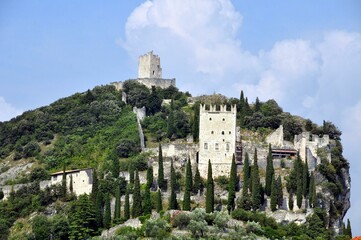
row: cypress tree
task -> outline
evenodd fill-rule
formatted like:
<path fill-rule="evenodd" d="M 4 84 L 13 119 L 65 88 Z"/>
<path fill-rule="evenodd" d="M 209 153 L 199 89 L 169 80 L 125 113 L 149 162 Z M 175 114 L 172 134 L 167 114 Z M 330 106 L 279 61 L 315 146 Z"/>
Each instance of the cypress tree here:
<path fill-rule="evenodd" d="M 193 193 L 196 194 L 198 194 L 199 191 L 202 190 L 202 181 L 200 175 L 200 173 L 197 165 L 195 175 L 194 174 L 194 179 L 193 183 L 194 183 L 193 189 Z"/>
<path fill-rule="evenodd" d="M 352 237 L 352 233 L 350 221 L 351 220 L 347 219 L 347 223 L 346 232 L 344 235 L 348 235 L 351 239 Z"/>
<path fill-rule="evenodd" d="M 105 208 L 104 219 L 103 223 L 104 227 L 108 229 L 109 227 L 110 229 L 111 223 L 111 213 L 110 202 L 110 198 L 109 194 L 106 194 L 105 199 Z"/>
<path fill-rule="evenodd" d="M 277 207 L 276 208 L 277 202 L 277 194 L 276 183 L 274 177 L 273 175 L 271 185 L 270 206 L 272 211 L 276 211 Z"/>
<path fill-rule="evenodd" d="M 146 188 L 151 188 L 153 184 L 153 170 L 152 166 L 149 166 L 147 170 L 147 184 Z"/>
<path fill-rule="evenodd" d="M 139 174 L 137 169 L 135 172 L 135 176 L 133 194 L 133 198 L 132 213 L 132 217 L 135 218 L 142 215 L 142 203 L 141 198 L 140 187 Z"/>
<path fill-rule="evenodd" d="M 297 190 L 296 195 L 297 205 L 299 209 L 301 208 L 302 204 L 303 193 L 303 189 L 302 178 L 298 178 L 300 179 L 297 179 Z"/>
<path fill-rule="evenodd" d="M 246 151 L 244 164 L 243 169 L 243 186 L 242 193 L 248 192 L 248 190 L 250 187 L 250 171 L 249 156 L 247 152 Z"/>
<path fill-rule="evenodd" d="M 72 194 L 73 192 L 73 178 L 71 173 L 70 178 L 69 189 Z"/>
<path fill-rule="evenodd" d="M 259 173 L 258 164 L 257 149 L 255 149 L 254 158 L 254 163 L 252 169 L 252 204 L 253 210 L 255 210 L 259 209 L 261 202 L 261 190 Z"/>
<path fill-rule="evenodd" d="M 206 213 L 210 213 L 214 211 L 214 184 L 212 174 L 212 168 L 210 160 L 209 159 L 208 168 L 207 186 L 206 199 Z"/>
<path fill-rule="evenodd" d="M 309 178 L 310 178 L 308 170 L 308 165 L 307 158 L 305 162 L 303 165 L 303 171 L 302 175 L 303 181 L 303 196 L 306 198 L 309 188 Z"/>
<path fill-rule="evenodd" d="M 97 173 L 96 169 L 93 169 L 92 172 L 93 173 L 92 180 L 92 188 L 91 197 L 94 204 L 96 203 L 96 201 L 98 193 L 98 184 L 99 186 L 98 180 Z"/>
<path fill-rule="evenodd" d="M 289 208 L 292 212 L 294 205 L 293 192 L 292 188 L 289 193 L 289 201 L 288 202 Z"/>
<path fill-rule="evenodd" d="M 127 220 L 130 218 L 130 208 L 129 193 L 129 188 L 128 190 L 127 188 L 125 197 L 124 212 L 124 219 Z"/>
<path fill-rule="evenodd" d="M 175 133 L 174 118 L 174 103 L 172 98 L 170 106 L 171 110 L 168 117 L 167 122 L 167 135 L 169 139 L 171 139 L 173 134 Z"/>
<path fill-rule="evenodd" d="M 159 147 L 158 164 L 158 185 L 160 189 L 164 189 L 165 180 L 164 179 L 164 170 L 163 163 L 162 148 L 160 143 L 159 142 Z"/>
<path fill-rule="evenodd" d="M 279 175 L 276 181 L 276 185 L 277 201 L 278 208 L 282 207 L 283 203 L 283 192 L 282 185 L 281 176 Z"/>
<path fill-rule="evenodd" d="M 235 155 L 233 154 L 231 166 L 230 177 L 228 191 L 228 201 L 227 208 L 229 212 L 233 211 L 235 207 L 236 187 L 237 176 L 237 172 L 235 160 Z"/>
<path fill-rule="evenodd" d="M 185 187 L 183 203 L 183 210 L 190 211 L 191 209 L 190 199 L 190 195 L 192 188 L 192 172 L 191 163 L 190 159 L 188 159 L 186 167 L 186 172 Z"/>
<path fill-rule="evenodd" d="M 309 202 L 310 206 L 314 208 L 317 207 L 317 199 L 316 192 L 315 181 L 314 174 L 312 171 L 310 179 L 310 183 L 309 192 L 310 190 L 309 198 Z"/>
<path fill-rule="evenodd" d="M 274 171 L 273 160 L 272 155 L 272 151 L 271 144 L 269 144 L 269 150 L 267 158 L 266 175 L 265 192 L 267 196 L 270 196 L 271 192 L 271 184 L 273 179 Z"/>
<path fill-rule="evenodd" d="M 258 97 L 256 97 L 255 108 L 255 112 L 259 112 L 261 107 L 261 104 Z"/>
<path fill-rule="evenodd" d="M 119 160 L 116 154 L 114 153 L 112 153 L 110 157 L 112 162 L 112 164 L 111 171 L 114 178 L 118 178 L 119 176 L 120 170 L 119 172 L 120 167 Z"/>
<path fill-rule="evenodd" d="M 199 120 L 200 104 L 198 103 L 197 102 L 194 106 L 193 124 L 193 138 L 194 142 L 198 142 L 199 138 Z"/>
<path fill-rule="evenodd" d="M 173 160 L 171 160 L 171 167 L 170 178 L 171 176 L 170 183 L 170 190 L 169 205 L 169 209 L 178 209 L 178 205 L 176 195 L 175 189 L 176 187 L 176 176 L 173 164 Z"/>
<path fill-rule="evenodd" d="M 134 185 L 134 168 L 133 164 L 131 164 L 128 166 L 129 176 L 129 183 L 132 185 Z"/>
<path fill-rule="evenodd" d="M 156 209 L 158 213 L 162 211 L 163 210 L 162 201 L 162 195 L 160 189 L 158 189 L 157 196 L 157 204 Z"/>
<path fill-rule="evenodd" d="M 103 195 L 101 191 L 98 191 L 97 193 L 95 205 L 96 207 L 95 212 L 95 216 L 98 228 L 102 228 L 103 226 Z"/>
<path fill-rule="evenodd" d="M 148 188 L 146 188 L 144 194 L 143 205 L 144 215 L 151 214 L 152 210 L 152 206 L 151 199 L 150 189 Z"/>
<path fill-rule="evenodd" d="M 117 181 L 115 192 L 115 201 L 114 216 L 114 220 L 116 220 L 120 219 L 120 210 L 121 206 L 119 205 L 121 205 L 120 196 L 120 190 L 118 182 Z"/>

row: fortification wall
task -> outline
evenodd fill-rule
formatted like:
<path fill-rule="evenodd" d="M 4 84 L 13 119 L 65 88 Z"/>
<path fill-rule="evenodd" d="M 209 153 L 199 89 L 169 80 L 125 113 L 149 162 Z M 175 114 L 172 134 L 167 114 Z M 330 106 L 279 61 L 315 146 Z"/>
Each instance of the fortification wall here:
<path fill-rule="evenodd" d="M 283 125 L 280 125 L 280 127 L 272 133 L 266 137 L 266 143 L 271 144 L 273 148 L 283 148 L 284 135 L 283 132 Z"/>
<path fill-rule="evenodd" d="M 151 89 L 153 87 L 151 86 L 159 87 L 164 89 L 169 87 L 171 86 L 175 87 L 176 85 L 176 80 L 175 78 L 171 79 L 153 78 L 140 78 L 136 80 L 136 81 L 146 86 Z"/>

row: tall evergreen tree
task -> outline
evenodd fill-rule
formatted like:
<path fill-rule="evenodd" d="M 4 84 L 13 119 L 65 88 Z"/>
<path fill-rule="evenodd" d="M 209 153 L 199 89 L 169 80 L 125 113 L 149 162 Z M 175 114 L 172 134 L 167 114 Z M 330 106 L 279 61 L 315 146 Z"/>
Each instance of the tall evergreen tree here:
<path fill-rule="evenodd" d="M 272 151 L 271 144 L 269 144 L 269 149 L 267 158 L 266 175 L 265 192 L 267 196 L 270 196 L 271 192 L 271 184 L 273 179 L 274 171 L 273 160 L 272 155 Z"/>
<path fill-rule="evenodd" d="M 171 110 L 168 117 L 167 122 L 167 135 L 169 139 L 171 139 L 173 134 L 175 133 L 175 129 L 174 122 L 175 122 L 174 117 L 174 102 L 172 98 L 170 105 L 171 109 Z"/>
<path fill-rule="evenodd" d="M 147 186 L 144 192 L 143 205 L 144 215 L 151 214 L 152 210 L 151 196 L 150 192 L 150 188 L 147 188 Z"/>
<path fill-rule="evenodd" d="M 147 170 L 147 186 L 145 187 L 150 188 L 151 188 L 153 184 L 153 167 L 151 166 L 149 166 Z"/>
<path fill-rule="evenodd" d="M 300 179 L 297 179 L 297 190 L 296 195 L 297 205 L 299 209 L 300 209 L 302 205 L 303 193 L 303 183 L 302 178 L 298 178 Z"/>
<path fill-rule="evenodd" d="M 303 165 L 303 171 L 302 175 L 303 181 L 303 195 L 306 199 L 307 194 L 309 190 L 309 178 L 310 178 L 308 169 L 308 165 L 307 158 L 305 162 Z"/>
<path fill-rule="evenodd" d="M 272 178 L 271 187 L 270 204 L 271 209 L 272 211 L 276 211 L 277 209 L 276 204 L 277 206 L 277 195 L 276 182 L 274 178 L 274 175 Z"/>
<path fill-rule="evenodd" d="M 229 212 L 233 211 L 235 207 L 236 188 L 237 176 L 237 172 L 235 160 L 235 155 L 233 154 L 231 166 L 230 177 L 228 189 L 228 201 L 227 208 Z"/>
<path fill-rule="evenodd" d="M 97 193 L 95 205 L 96 206 L 95 211 L 95 218 L 97 223 L 97 227 L 100 228 L 104 227 L 103 226 L 103 195 L 101 191 L 98 191 Z"/>
<path fill-rule="evenodd" d="M 175 189 L 176 187 L 176 176 L 173 164 L 173 160 L 171 160 L 170 178 L 170 190 L 169 205 L 169 209 L 178 209 L 178 205 L 176 195 Z"/>
<path fill-rule="evenodd" d="M 139 174 L 137 169 L 135 172 L 135 176 L 133 193 L 133 197 L 132 212 L 132 217 L 135 218 L 142 215 L 142 203 L 141 198 L 140 187 Z"/>
<path fill-rule="evenodd" d="M 199 138 L 199 120 L 200 104 L 198 103 L 197 102 L 194 106 L 193 124 L 192 129 L 193 127 L 193 136 L 194 142 L 198 142 Z"/>
<path fill-rule="evenodd" d="M 104 227 L 108 229 L 109 227 L 110 229 L 111 223 L 111 209 L 110 198 L 109 194 L 106 194 L 105 199 L 105 208 L 104 219 L 103 223 Z"/>
<path fill-rule="evenodd" d="M 189 211 L 191 210 L 190 197 L 191 192 L 192 188 L 192 172 L 191 163 L 190 159 L 188 159 L 186 167 L 186 172 L 185 187 L 183 203 L 183 210 Z"/>
<path fill-rule="evenodd" d="M 71 173 L 70 178 L 69 189 L 72 194 L 73 192 L 73 177 Z"/>
<path fill-rule="evenodd" d="M 160 189 L 158 189 L 157 196 L 157 204 L 156 209 L 158 213 L 162 211 L 163 210 L 162 201 L 162 195 Z"/>
<path fill-rule="evenodd" d="M 245 158 L 243 168 L 243 188 L 242 193 L 248 192 L 248 190 L 250 187 L 250 171 L 249 156 L 247 152 L 246 151 Z"/>
<path fill-rule="evenodd" d="M 276 191 L 277 202 L 278 208 L 282 207 L 283 203 L 283 192 L 281 176 L 279 175 L 276 181 Z"/>
<path fill-rule="evenodd" d="M 255 112 L 259 112 L 261 108 L 261 104 L 258 97 L 256 97 L 255 108 Z"/>
<path fill-rule="evenodd" d="M 310 191 L 309 196 L 309 202 L 310 206 L 314 208 L 317 207 L 317 199 L 316 192 L 315 181 L 314 174 L 312 171 L 310 179 L 309 193 Z"/>
<path fill-rule="evenodd" d="M 113 152 L 110 156 L 111 162 L 112 162 L 111 171 L 114 178 L 118 178 L 119 177 L 120 169 L 120 165 L 119 160 L 116 154 L 114 153 Z"/>
<path fill-rule="evenodd" d="M 209 159 L 208 168 L 207 186 L 206 199 L 206 212 L 209 213 L 213 212 L 214 210 L 214 184 L 212 174 L 212 166 L 210 161 Z"/>
<path fill-rule="evenodd" d="M 259 209 L 261 202 L 261 190 L 259 173 L 258 164 L 257 149 L 255 149 L 254 157 L 254 161 L 252 169 L 252 206 L 254 210 L 255 210 Z"/>
<path fill-rule="evenodd" d="M 289 201 L 288 202 L 289 208 L 292 212 L 294 206 L 294 202 L 293 191 L 292 188 L 289 193 Z"/>
<path fill-rule="evenodd" d="M 348 235 L 351 239 L 352 237 L 352 233 L 350 221 L 351 220 L 347 219 L 347 224 L 346 231 L 344 235 Z"/>
<path fill-rule="evenodd" d="M 199 191 L 202 191 L 203 186 L 202 184 L 202 180 L 200 176 L 200 173 L 197 165 L 194 177 L 193 186 L 193 192 L 194 194 L 198 194 Z"/>
<path fill-rule="evenodd" d="M 120 219 L 120 212 L 121 206 L 120 195 L 120 191 L 119 184 L 117 181 L 115 192 L 115 201 L 114 216 L 114 220 L 116 220 Z"/>
<path fill-rule="evenodd" d="M 129 183 L 132 185 L 134 185 L 134 168 L 133 164 L 131 164 L 128 166 L 129 178 Z"/>
<path fill-rule="evenodd" d="M 129 193 L 129 187 L 126 191 L 125 199 L 124 210 L 124 219 L 127 220 L 130 218 L 130 208 Z"/>
<path fill-rule="evenodd" d="M 96 224 L 95 216 L 94 207 L 91 201 L 88 196 L 84 194 L 79 196 L 78 200 L 75 201 L 73 206 L 71 210 L 72 214 L 69 215 L 69 231 L 70 239 L 89 239 L 96 234 L 97 222 Z"/>
<path fill-rule="evenodd" d="M 159 142 L 159 146 L 158 163 L 158 185 L 160 189 L 164 189 L 165 182 L 164 177 L 164 170 L 163 163 L 162 148 L 160 143 Z"/>
<path fill-rule="evenodd" d="M 92 169 L 92 188 L 91 197 L 94 204 L 96 203 L 96 201 L 98 193 L 99 184 L 98 180 L 97 173 L 96 169 Z"/>

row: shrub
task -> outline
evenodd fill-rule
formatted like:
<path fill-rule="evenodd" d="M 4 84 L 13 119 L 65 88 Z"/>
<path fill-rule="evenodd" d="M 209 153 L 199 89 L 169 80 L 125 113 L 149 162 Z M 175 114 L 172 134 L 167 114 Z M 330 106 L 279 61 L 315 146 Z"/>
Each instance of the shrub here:
<path fill-rule="evenodd" d="M 252 222 L 248 221 L 246 227 L 247 234 L 248 233 L 253 233 L 258 235 L 262 235 L 263 233 L 263 229 L 262 229 L 260 224 L 256 222 L 250 221 Z"/>
<path fill-rule="evenodd" d="M 226 176 L 222 175 L 223 176 L 220 176 L 214 179 L 214 180 L 222 189 L 223 190 L 228 190 L 229 180 L 230 179 Z"/>
<path fill-rule="evenodd" d="M 174 219 L 173 225 L 174 227 L 178 227 L 179 229 L 183 229 L 187 228 L 188 224 L 189 224 L 191 219 L 187 213 L 179 213 L 181 214 L 176 215 Z"/>
<path fill-rule="evenodd" d="M 170 233 L 171 229 L 171 226 L 163 219 L 160 218 L 156 219 L 150 219 L 146 221 L 143 227 L 144 227 L 144 232 L 146 237 L 157 238 L 159 239 L 167 237 Z"/>

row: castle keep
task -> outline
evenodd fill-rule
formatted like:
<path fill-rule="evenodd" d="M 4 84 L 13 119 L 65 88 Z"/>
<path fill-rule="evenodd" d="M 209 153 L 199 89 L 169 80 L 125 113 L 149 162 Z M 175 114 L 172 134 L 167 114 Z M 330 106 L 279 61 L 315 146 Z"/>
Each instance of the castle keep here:
<path fill-rule="evenodd" d="M 206 177 L 208 170 L 208 161 L 211 161 L 213 176 L 217 176 L 224 175 L 228 176 L 230 171 L 232 158 L 236 151 L 236 115 L 237 111 L 236 106 L 232 106 L 229 112 L 226 105 L 218 107 L 220 108 L 218 110 L 216 106 L 210 106 L 210 110 L 207 110 L 205 105 L 201 105 L 200 108 L 199 133 L 199 152 L 198 167 L 202 177 Z"/>
<path fill-rule="evenodd" d="M 160 57 L 154 54 L 152 50 L 150 52 L 139 57 L 138 68 L 138 79 L 129 79 L 129 80 L 138 82 L 144 85 L 150 89 L 153 87 L 151 86 L 159 87 L 164 89 L 171 86 L 176 87 L 176 79 L 174 78 L 170 79 L 166 79 L 162 78 L 162 69 L 160 63 Z M 123 82 L 119 81 L 121 82 L 116 82 L 110 83 L 115 86 L 117 90 L 122 90 L 123 86 Z"/>

